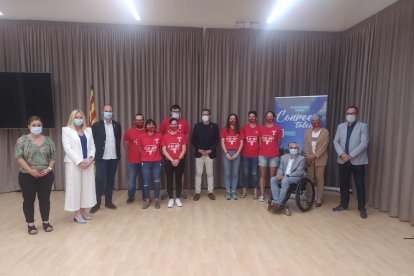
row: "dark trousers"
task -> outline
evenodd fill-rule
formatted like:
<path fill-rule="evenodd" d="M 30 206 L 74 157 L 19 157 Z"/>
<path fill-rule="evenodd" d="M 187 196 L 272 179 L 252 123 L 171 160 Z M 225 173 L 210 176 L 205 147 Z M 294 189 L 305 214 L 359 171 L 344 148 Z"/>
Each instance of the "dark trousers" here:
<path fill-rule="evenodd" d="M 339 164 L 340 189 L 341 197 L 341 204 L 344 208 L 348 208 L 349 201 L 350 197 L 349 193 L 350 185 L 350 180 L 351 174 L 353 175 L 356 188 L 357 197 L 358 203 L 358 209 L 360 210 L 365 209 L 366 199 L 364 177 L 365 179 L 365 165 L 354 165 L 348 162 L 344 164 Z"/>
<path fill-rule="evenodd" d="M 117 169 L 118 163 L 118 159 L 112 159 L 108 160 L 102 160 L 96 161 L 96 174 L 95 179 L 96 191 L 97 205 L 101 205 L 101 198 L 105 191 L 105 203 L 108 204 L 112 202 L 112 195 L 114 187 L 114 180 Z"/>
<path fill-rule="evenodd" d="M 51 189 L 54 179 L 54 174 L 52 171 L 45 176 L 40 178 L 36 178 L 32 176 L 28 173 L 23 173 L 19 172 L 18 179 L 24 201 L 23 202 L 23 210 L 25 217 L 27 223 L 34 223 L 34 204 L 37 194 L 42 221 L 49 221 L 50 205 L 50 199 Z"/>
<path fill-rule="evenodd" d="M 176 192 L 176 198 L 180 198 L 181 197 L 182 185 L 182 176 L 184 172 L 185 164 L 184 159 L 179 162 L 178 167 L 174 167 L 171 162 L 171 161 L 167 160 L 166 159 L 164 163 L 165 173 L 166 171 L 167 189 L 169 198 L 172 199 L 173 197 L 173 177 L 175 172 Z"/>

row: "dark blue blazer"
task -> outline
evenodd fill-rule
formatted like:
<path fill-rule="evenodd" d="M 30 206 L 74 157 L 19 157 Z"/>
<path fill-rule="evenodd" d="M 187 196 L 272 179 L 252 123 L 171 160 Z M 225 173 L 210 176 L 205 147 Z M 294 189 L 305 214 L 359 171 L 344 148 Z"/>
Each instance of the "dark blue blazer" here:
<path fill-rule="evenodd" d="M 95 144 L 96 151 L 95 156 L 95 160 L 98 161 L 102 160 L 102 159 L 104 152 L 106 140 L 106 135 L 104 122 L 105 121 L 101 120 L 93 124 L 92 129 L 93 136 Z M 119 160 L 121 157 L 121 152 L 120 147 L 122 134 L 121 127 L 120 123 L 116 121 L 112 120 L 112 124 L 114 132 L 117 159 Z"/>

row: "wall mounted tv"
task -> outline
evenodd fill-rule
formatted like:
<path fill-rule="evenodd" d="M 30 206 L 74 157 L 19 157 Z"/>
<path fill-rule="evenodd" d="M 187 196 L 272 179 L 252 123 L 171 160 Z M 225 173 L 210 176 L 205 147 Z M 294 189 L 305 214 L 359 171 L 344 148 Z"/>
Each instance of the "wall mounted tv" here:
<path fill-rule="evenodd" d="M 42 119 L 44 128 L 55 128 L 54 113 L 54 99 L 52 91 L 51 73 L 34 73 L 0 72 L 0 128 L 27 128 L 27 120 L 30 116 L 35 115 L 39 116 Z"/>

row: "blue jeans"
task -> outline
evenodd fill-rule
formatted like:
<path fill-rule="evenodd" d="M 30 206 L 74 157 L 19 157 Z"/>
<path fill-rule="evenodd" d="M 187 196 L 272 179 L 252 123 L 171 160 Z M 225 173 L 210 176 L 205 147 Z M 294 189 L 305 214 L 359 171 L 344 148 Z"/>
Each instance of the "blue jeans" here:
<path fill-rule="evenodd" d="M 257 189 L 258 185 L 258 158 L 254 157 L 248 157 L 242 156 L 243 170 L 243 188 L 248 188 L 249 186 L 249 182 L 250 174 L 252 177 L 252 187 L 256 189 Z"/>
<path fill-rule="evenodd" d="M 154 182 L 154 187 L 155 199 L 159 199 L 160 191 L 160 183 L 161 165 L 161 161 L 157 161 L 155 162 L 142 162 L 142 169 L 141 167 L 143 178 L 143 187 L 144 199 L 149 200 L 150 198 L 150 190 L 151 182 Z"/>
<path fill-rule="evenodd" d="M 142 190 L 143 186 L 143 179 L 141 167 L 142 167 L 142 163 L 128 163 L 128 176 L 129 174 L 128 183 L 128 197 L 130 198 L 134 198 L 136 193 L 136 181 L 137 175 L 139 178 L 139 183 Z M 142 195 L 143 197 L 143 192 Z"/>
<path fill-rule="evenodd" d="M 286 177 L 281 180 L 281 181 L 276 179 L 276 177 L 271 177 L 271 183 L 272 199 L 273 197 L 272 202 L 279 204 L 282 204 L 290 185 L 296 183 L 302 179 L 301 177 Z"/>
<path fill-rule="evenodd" d="M 240 156 L 239 156 L 234 160 L 228 160 L 224 154 L 223 158 L 224 172 L 224 179 L 226 191 L 228 193 L 237 191 L 238 180 L 239 174 Z M 229 150 L 228 153 L 232 155 L 237 151 L 234 150 Z"/>

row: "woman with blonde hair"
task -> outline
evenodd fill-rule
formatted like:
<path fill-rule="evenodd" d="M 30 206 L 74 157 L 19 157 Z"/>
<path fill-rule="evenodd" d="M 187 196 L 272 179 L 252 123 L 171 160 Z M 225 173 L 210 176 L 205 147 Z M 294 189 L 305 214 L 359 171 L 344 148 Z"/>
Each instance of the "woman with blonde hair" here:
<path fill-rule="evenodd" d="M 67 126 L 62 128 L 62 142 L 64 150 L 66 154 L 64 159 L 65 165 L 65 181 L 66 185 L 65 202 L 65 211 L 74 211 L 74 221 L 83 224 L 92 219 L 91 215 L 87 213 L 85 209 L 92 207 L 97 203 L 96 198 L 94 172 L 93 164 L 95 153 L 95 147 L 91 128 L 86 127 L 86 117 L 82 111 L 75 109 L 70 114 Z"/>

